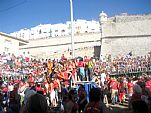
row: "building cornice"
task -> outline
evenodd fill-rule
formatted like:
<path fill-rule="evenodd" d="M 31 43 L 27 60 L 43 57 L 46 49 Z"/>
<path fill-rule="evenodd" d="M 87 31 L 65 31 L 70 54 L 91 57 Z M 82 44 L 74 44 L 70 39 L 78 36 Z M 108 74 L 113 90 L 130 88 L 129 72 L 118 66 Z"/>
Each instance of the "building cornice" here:
<path fill-rule="evenodd" d="M 1 37 L 2 36 L 5 36 L 9 38 L 17 40 L 25 43 L 30 43 L 28 41 L 14 37 L 9 35 L 5 33 L 0 32 Z"/>

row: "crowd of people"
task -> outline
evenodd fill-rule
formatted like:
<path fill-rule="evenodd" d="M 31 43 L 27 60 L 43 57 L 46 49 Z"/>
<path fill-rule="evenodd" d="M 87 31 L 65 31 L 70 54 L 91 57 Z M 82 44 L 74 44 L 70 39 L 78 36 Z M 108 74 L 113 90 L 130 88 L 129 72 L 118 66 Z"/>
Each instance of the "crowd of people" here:
<path fill-rule="evenodd" d="M 16 56 L 13 54 L 7 53 L 0 54 L 0 112 L 20 113 L 47 113 L 53 110 L 53 108 L 59 108 L 60 112 L 69 113 L 106 113 L 109 103 L 114 105 L 117 104 L 123 104 L 128 97 L 128 105 L 129 109 L 136 113 L 141 113 L 141 108 L 137 106 L 143 105 L 147 108 L 145 113 L 150 112 L 151 98 L 151 52 L 144 56 L 139 56 L 135 57 L 130 55 L 119 57 L 112 59 L 111 54 L 106 57 L 98 59 L 94 57 L 89 58 L 86 56 L 82 57 L 78 57 L 74 59 L 67 59 L 63 53 L 60 59 L 34 59 L 30 57 L 30 53 L 25 54 L 25 51 L 21 56 Z M 126 74 L 132 72 L 141 72 L 138 77 L 133 75 L 129 76 Z M 95 85 L 88 90 L 86 90 L 85 86 L 87 83 L 91 83 Z M 119 76 L 122 72 L 123 76 Z M 112 76 L 113 74 L 118 76 Z"/>

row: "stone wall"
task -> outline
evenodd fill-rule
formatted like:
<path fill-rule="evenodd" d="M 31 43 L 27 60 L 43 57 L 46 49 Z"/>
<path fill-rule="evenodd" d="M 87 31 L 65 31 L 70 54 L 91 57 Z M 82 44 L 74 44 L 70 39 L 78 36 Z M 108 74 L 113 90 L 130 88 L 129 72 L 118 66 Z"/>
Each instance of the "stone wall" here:
<path fill-rule="evenodd" d="M 102 26 L 102 51 L 102 55 L 110 54 L 114 57 L 118 55 L 127 55 L 131 50 L 134 56 L 139 55 L 144 55 L 151 51 L 151 26 L 150 28 L 151 22 L 151 15 L 129 15 L 127 16 L 119 16 L 113 17 L 108 19 L 108 22 L 104 23 Z"/>
<path fill-rule="evenodd" d="M 69 58 L 71 58 L 70 52 L 71 48 L 71 37 L 69 36 L 65 36 L 63 37 L 54 38 L 48 39 L 44 39 L 34 40 L 30 41 L 28 45 L 21 47 L 22 51 L 28 52 L 29 51 L 31 55 L 36 57 L 37 58 L 57 58 L 59 57 L 60 59 L 60 55 L 64 54 Z M 101 43 L 100 42 L 101 34 L 99 33 L 87 33 L 85 34 L 81 34 L 74 36 L 75 40 L 74 39 L 75 45 L 74 43 L 75 49 L 75 56 L 87 56 L 92 57 L 94 53 L 93 47 L 96 46 L 100 46 Z"/>
<path fill-rule="evenodd" d="M 131 37 L 108 37 L 107 39 L 107 37 L 103 39 L 102 46 L 102 55 L 110 54 L 114 57 L 116 57 L 118 55 L 122 56 L 126 56 L 128 53 L 132 51 L 132 53 L 134 56 L 141 55 L 146 55 L 150 50 L 151 52 L 151 34 L 150 36 L 146 36 L 140 37 L 136 36 L 135 38 L 135 36 Z"/>
<path fill-rule="evenodd" d="M 102 29 L 103 27 L 103 37 L 114 36 L 129 36 L 133 35 L 131 36 L 136 35 L 151 35 L 151 29 L 150 24 L 151 26 L 151 20 L 142 20 L 144 21 L 139 21 L 123 22 L 124 23 L 120 22 L 121 23 L 110 22 L 103 24 Z"/>
<path fill-rule="evenodd" d="M 108 18 L 108 21 L 112 22 L 121 23 L 119 22 L 123 23 L 126 22 L 139 21 L 150 20 L 151 18 L 151 14 L 137 15 L 133 15 L 123 14 L 125 15 L 121 14 L 123 15 L 119 15 L 112 17 Z"/>

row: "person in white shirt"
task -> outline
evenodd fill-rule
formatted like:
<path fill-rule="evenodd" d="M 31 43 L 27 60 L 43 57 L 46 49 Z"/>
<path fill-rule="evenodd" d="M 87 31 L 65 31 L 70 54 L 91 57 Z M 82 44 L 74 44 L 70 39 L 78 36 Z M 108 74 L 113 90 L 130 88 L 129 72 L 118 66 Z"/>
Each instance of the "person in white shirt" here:
<path fill-rule="evenodd" d="M 106 78 L 105 70 L 103 70 L 103 72 L 101 74 L 101 80 L 103 86 Z"/>

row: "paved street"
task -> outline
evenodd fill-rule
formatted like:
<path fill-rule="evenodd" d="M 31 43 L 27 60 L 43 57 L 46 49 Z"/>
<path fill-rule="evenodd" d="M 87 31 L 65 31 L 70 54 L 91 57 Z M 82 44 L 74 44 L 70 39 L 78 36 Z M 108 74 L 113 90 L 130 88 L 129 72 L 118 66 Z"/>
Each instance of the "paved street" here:
<path fill-rule="evenodd" d="M 115 104 L 117 105 L 112 105 L 110 104 L 108 108 L 108 113 L 132 113 L 128 110 L 128 106 L 127 103 L 122 104 L 124 105 Z M 62 113 L 58 111 L 60 110 L 57 109 L 55 109 L 50 112 L 52 113 Z"/>
<path fill-rule="evenodd" d="M 110 113 L 131 113 L 128 109 L 128 103 L 126 101 L 123 105 L 115 104 L 117 105 L 112 105 L 110 104 L 108 108 L 109 112 Z"/>

